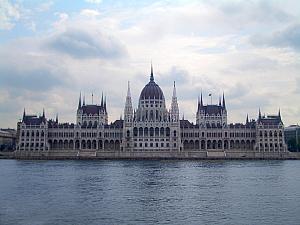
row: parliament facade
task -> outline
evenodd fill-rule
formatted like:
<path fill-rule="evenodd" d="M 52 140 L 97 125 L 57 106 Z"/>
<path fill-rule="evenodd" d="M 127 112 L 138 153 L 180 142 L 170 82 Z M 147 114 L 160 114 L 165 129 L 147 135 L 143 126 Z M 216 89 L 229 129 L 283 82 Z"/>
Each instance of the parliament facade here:
<path fill-rule="evenodd" d="M 137 108 L 133 109 L 129 83 L 124 110 L 124 118 L 108 124 L 108 113 L 106 105 L 106 98 L 102 98 L 100 104 L 87 104 L 80 94 L 75 123 L 59 123 L 58 118 L 54 120 L 46 118 L 44 110 L 42 116 L 27 115 L 24 108 L 22 121 L 18 123 L 17 135 L 18 139 L 16 152 L 34 152 L 69 151 L 76 152 L 77 156 L 87 153 L 96 157 L 98 153 L 105 152 L 203 152 L 207 154 L 214 152 L 238 151 L 271 152 L 286 152 L 287 148 L 284 139 L 284 126 L 281 119 L 280 110 L 277 115 L 262 116 L 260 110 L 256 120 L 249 120 L 247 115 L 245 123 L 227 124 L 227 111 L 224 94 L 217 104 L 203 104 L 202 93 L 198 100 L 197 112 L 195 112 L 195 123 L 179 118 L 179 110 L 175 82 L 174 83 L 172 99 L 170 108 L 167 108 L 163 92 L 154 79 L 153 69 L 151 65 L 150 80 L 141 92 Z"/>

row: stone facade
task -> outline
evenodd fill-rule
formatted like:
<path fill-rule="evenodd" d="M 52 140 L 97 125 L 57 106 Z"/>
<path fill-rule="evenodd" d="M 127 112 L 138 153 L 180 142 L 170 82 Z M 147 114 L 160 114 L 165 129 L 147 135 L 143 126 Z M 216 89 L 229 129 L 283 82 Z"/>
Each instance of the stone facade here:
<path fill-rule="evenodd" d="M 42 116 L 28 115 L 24 111 L 22 121 L 18 123 L 17 138 L 17 152 L 36 151 L 46 152 L 57 151 L 75 151 L 79 155 L 91 152 L 122 152 L 168 152 L 202 151 L 206 154 L 218 154 L 212 152 L 223 152 L 235 150 L 249 152 L 287 152 L 287 147 L 284 141 L 284 126 L 282 122 L 280 112 L 274 116 L 261 116 L 260 109 L 258 119 L 249 121 L 248 116 L 245 123 L 227 124 L 227 112 L 224 93 L 218 104 L 203 105 L 202 94 L 198 101 L 198 107 L 195 124 L 185 119 L 179 119 L 179 110 L 175 82 L 174 83 L 171 107 L 167 108 L 163 92 L 154 80 L 153 70 L 151 65 L 150 81 L 143 89 L 140 95 L 137 109 L 133 109 L 129 82 L 124 110 L 124 119 L 117 120 L 109 124 L 106 106 L 106 99 L 102 96 L 100 104 L 86 104 L 85 99 L 80 96 L 77 110 L 76 123 L 59 123 L 57 116 L 56 120 L 47 119 L 44 110 Z"/>

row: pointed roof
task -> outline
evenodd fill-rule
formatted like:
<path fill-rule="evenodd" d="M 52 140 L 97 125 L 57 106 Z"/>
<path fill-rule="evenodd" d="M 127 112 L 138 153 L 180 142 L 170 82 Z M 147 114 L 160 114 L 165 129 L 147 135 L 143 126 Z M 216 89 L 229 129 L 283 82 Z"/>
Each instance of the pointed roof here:
<path fill-rule="evenodd" d="M 102 91 L 101 101 L 101 105 L 99 106 L 103 107 L 103 93 Z"/>
<path fill-rule="evenodd" d="M 80 93 L 78 107 L 78 109 L 81 108 L 81 91 Z"/>
<path fill-rule="evenodd" d="M 173 97 L 176 98 L 177 97 L 176 94 L 176 85 L 174 80 L 173 91 Z"/>
<path fill-rule="evenodd" d="M 226 109 L 225 100 L 224 91 L 223 94 L 223 101 L 222 105 L 224 109 Z"/>
<path fill-rule="evenodd" d="M 281 118 L 281 114 L 280 109 L 279 107 L 278 116 L 279 117 Z"/>
<path fill-rule="evenodd" d="M 105 113 L 107 111 L 106 106 L 106 97 L 105 95 L 104 102 L 104 107 L 103 105 L 104 108 Z"/>
<path fill-rule="evenodd" d="M 26 115 L 25 108 L 24 106 L 23 116 L 23 120 L 24 120 Z"/>
<path fill-rule="evenodd" d="M 151 63 L 151 67 L 150 80 L 151 81 L 153 82 L 154 80 L 153 70 L 152 61 Z"/>
<path fill-rule="evenodd" d="M 202 93 L 202 89 L 201 91 L 200 104 L 201 108 L 203 106 L 203 102 Z"/>
<path fill-rule="evenodd" d="M 127 96 L 130 97 L 131 97 L 130 85 L 130 81 L 128 81 L 128 85 Z"/>

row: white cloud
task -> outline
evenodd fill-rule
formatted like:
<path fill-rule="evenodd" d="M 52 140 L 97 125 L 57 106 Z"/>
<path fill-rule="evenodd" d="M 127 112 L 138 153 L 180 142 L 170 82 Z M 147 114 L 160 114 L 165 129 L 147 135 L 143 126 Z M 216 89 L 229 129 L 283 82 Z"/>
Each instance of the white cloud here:
<path fill-rule="evenodd" d="M 2 0 L 0 3 L 0 29 L 9 30 L 13 28 L 15 24 L 16 21 L 20 18 L 20 14 L 18 5 L 10 3 L 8 0 Z"/>
<path fill-rule="evenodd" d="M 86 2 L 94 4 L 98 4 L 102 3 L 102 0 L 86 0 Z"/>
<path fill-rule="evenodd" d="M 100 15 L 99 11 L 90 9 L 83 9 L 82 11 L 81 9 L 80 15 L 81 15 L 88 17 L 92 17 L 92 18 Z"/>

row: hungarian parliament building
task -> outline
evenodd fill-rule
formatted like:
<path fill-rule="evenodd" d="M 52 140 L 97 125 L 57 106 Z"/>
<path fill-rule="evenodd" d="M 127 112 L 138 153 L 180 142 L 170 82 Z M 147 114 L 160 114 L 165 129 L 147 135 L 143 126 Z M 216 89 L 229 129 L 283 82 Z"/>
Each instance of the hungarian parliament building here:
<path fill-rule="evenodd" d="M 133 109 L 129 82 L 124 109 L 124 117 L 108 124 L 108 111 L 106 105 L 106 98 L 102 98 L 100 104 L 87 104 L 80 94 L 76 116 L 76 123 L 61 123 L 57 119 L 48 119 L 45 115 L 44 109 L 41 116 L 33 115 L 27 115 L 24 108 L 23 118 L 17 125 L 17 151 L 38 151 L 43 152 L 72 150 L 81 153 L 87 151 L 99 152 L 103 151 L 134 152 L 174 151 L 178 152 L 191 151 L 228 151 L 232 150 L 266 152 L 284 152 L 288 150 L 284 140 L 284 126 L 279 111 L 276 115 L 262 116 L 260 109 L 256 120 L 249 120 L 248 115 L 244 123 L 228 124 L 227 119 L 227 111 L 224 94 L 217 104 L 203 104 L 202 93 L 198 100 L 197 112 L 195 112 L 195 123 L 188 120 L 179 118 L 179 109 L 177 99 L 175 81 L 174 84 L 171 105 L 167 108 L 163 92 L 154 79 L 153 69 L 151 65 L 150 80 L 141 91 L 137 108 Z"/>

